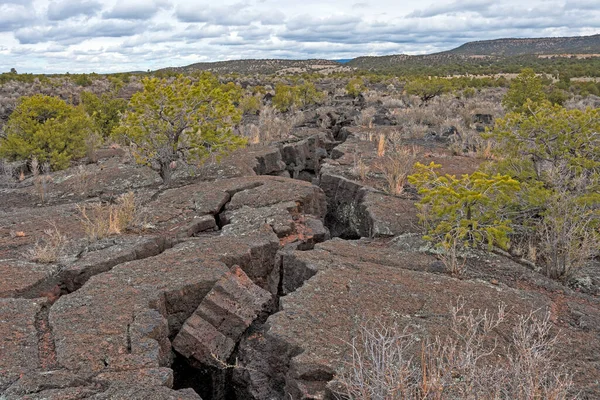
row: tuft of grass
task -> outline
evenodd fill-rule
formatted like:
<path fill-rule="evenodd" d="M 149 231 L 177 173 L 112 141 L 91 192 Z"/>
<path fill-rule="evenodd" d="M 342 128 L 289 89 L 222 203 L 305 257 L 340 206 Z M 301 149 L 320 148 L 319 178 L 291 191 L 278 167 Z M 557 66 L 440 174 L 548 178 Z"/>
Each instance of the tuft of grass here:
<path fill-rule="evenodd" d="M 57 262 L 63 254 L 67 243 L 67 237 L 61 234 L 56 225 L 52 224 L 52 228 L 44 230 L 44 237 L 41 241 L 37 241 L 33 248 L 28 251 L 28 258 L 32 261 L 42 263 L 48 263 L 46 264 Z"/>
<path fill-rule="evenodd" d="M 386 181 L 385 191 L 393 195 L 400 195 L 404 190 L 404 186 L 407 181 L 407 177 L 411 174 L 416 158 L 416 154 L 414 150 L 403 148 L 395 151 L 382 158 L 378 165 L 378 169 L 383 175 Z"/>
<path fill-rule="evenodd" d="M 89 206 L 79 206 L 80 218 L 87 236 L 91 240 L 98 240 L 113 235 L 119 235 L 126 231 L 131 225 L 135 219 L 136 215 L 136 210 L 135 197 L 133 191 L 120 196 L 115 204 L 104 205 L 99 203 Z"/>

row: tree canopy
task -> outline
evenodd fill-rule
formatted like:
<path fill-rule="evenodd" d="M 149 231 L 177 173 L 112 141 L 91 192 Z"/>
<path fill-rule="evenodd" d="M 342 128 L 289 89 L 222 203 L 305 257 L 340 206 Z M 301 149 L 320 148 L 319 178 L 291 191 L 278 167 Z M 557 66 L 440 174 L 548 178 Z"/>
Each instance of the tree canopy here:
<path fill-rule="evenodd" d="M 85 138 L 93 132 L 93 122 L 81 107 L 70 105 L 59 98 L 45 95 L 35 95 L 28 97 L 23 97 L 10 117 L 6 126 L 4 137 L 0 138 L 0 156 L 12 159 L 30 159 L 35 156 L 40 162 L 49 162 L 54 170 L 67 168 L 71 160 L 85 156 Z"/>
<path fill-rule="evenodd" d="M 136 161 L 149 166 L 159 172 L 164 182 L 168 184 L 171 180 L 171 172 L 177 161 L 181 159 L 186 162 L 201 163 L 211 154 L 220 154 L 245 145 L 245 140 L 234 134 L 232 128 L 241 119 L 241 112 L 234 106 L 240 97 L 240 88 L 231 84 L 221 84 L 211 73 L 203 73 L 194 80 L 180 75 L 173 79 L 146 78 L 142 81 L 144 88 L 132 97 L 129 107 L 116 131 L 117 135 L 124 138 L 131 145 Z"/>

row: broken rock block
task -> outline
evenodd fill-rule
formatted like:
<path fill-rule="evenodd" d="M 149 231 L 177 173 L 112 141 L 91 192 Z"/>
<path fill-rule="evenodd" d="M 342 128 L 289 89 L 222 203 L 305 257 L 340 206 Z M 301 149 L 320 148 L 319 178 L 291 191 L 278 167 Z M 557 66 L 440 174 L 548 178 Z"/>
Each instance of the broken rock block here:
<path fill-rule="evenodd" d="M 205 365 L 218 366 L 227 360 L 234 350 L 236 344 L 248 327 L 266 310 L 272 299 L 271 294 L 253 283 L 239 266 L 234 266 L 231 271 L 225 274 L 203 300 L 195 312 L 185 323 L 173 342 L 173 348 L 185 357 L 191 360 Z"/>

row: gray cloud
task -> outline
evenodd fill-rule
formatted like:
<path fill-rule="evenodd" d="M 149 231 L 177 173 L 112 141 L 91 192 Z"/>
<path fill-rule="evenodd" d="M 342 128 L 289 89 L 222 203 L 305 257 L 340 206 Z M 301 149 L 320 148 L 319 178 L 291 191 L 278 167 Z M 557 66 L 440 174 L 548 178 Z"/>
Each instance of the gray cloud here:
<path fill-rule="evenodd" d="M 142 1 L 138 2 L 126 1 L 120 1 L 109 11 L 102 13 L 103 18 L 108 19 L 113 18 L 117 19 L 136 20 L 144 20 L 152 18 L 158 11 L 160 7 L 153 1 Z"/>
<path fill-rule="evenodd" d="M 187 3 L 177 8 L 176 15 L 179 21 L 184 22 L 206 22 L 218 25 L 233 26 L 249 25 L 253 22 L 257 22 L 263 25 L 273 25 L 282 23 L 286 16 L 280 11 L 274 9 L 257 11 L 245 3 L 240 3 L 218 8 L 202 7 L 198 7 L 190 3 Z"/>
<path fill-rule="evenodd" d="M 77 16 L 95 16 L 102 8 L 102 4 L 97 1 L 90 0 L 78 2 L 74 2 L 67 0 L 60 1 L 54 1 L 49 4 L 48 9 L 48 19 L 52 21 L 58 21 Z"/>
<path fill-rule="evenodd" d="M 354 0 L 360 2 L 307 0 L 283 2 L 276 0 L 227 0 L 208 6 L 189 0 L 32 0 L 0 0 L 0 71 L 14 67 L 23 72 L 107 71 L 142 70 L 190 64 L 195 62 L 247 58 L 350 58 L 361 55 L 418 54 L 447 50 L 469 41 L 509 37 L 568 36 L 600 33 L 600 11 L 596 0 L 531 0 L 527 3 L 519 0 L 439 0 L 429 7 L 415 0 Z M 25 5 L 34 5 L 34 13 Z"/>
<path fill-rule="evenodd" d="M 50 42 L 61 42 L 64 44 L 76 44 L 88 38 L 99 37 L 111 37 L 115 38 L 131 36 L 142 32 L 146 29 L 146 25 L 142 22 L 126 21 L 118 21 L 109 20 L 105 21 L 99 21 L 92 24 L 70 25 L 61 25 L 45 27 L 21 28 L 14 33 L 15 38 L 22 44 L 32 44 Z"/>
<path fill-rule="evenodd" d="M 15 4 L 0 4 L 0 32 L 9 32 L 30 25 L 35 19 L 35 15 L 31 11 L 26 9 L 24 6 Z"/>
<path fill-rule="evenodd" d="M 416 10 L 406 16 L 409 18 L 422 18 L 433 17 L 439 15 L 450 14 L 469 11 L 474 12 L 485 10 L 494 3 L 492 0 L 468 0 L 462 1 L 457 1 L 447 4 L 435 4 L 424 10 Z"/>

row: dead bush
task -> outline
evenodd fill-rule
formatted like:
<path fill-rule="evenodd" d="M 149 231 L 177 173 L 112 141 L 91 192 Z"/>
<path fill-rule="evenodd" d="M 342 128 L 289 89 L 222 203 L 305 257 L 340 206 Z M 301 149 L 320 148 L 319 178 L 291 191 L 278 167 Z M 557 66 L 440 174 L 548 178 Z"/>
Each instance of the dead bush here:
<path fill-rule="evenodd" d="M 390 109 L 398 108 L 402 108 L 405 107 L 405 103 L 402 99 L 390 96 L 381 99 L 383 107 Z"/>
<path fill-rule="evenodd" d="M 597 211 L 592 206 L 582 203 L 564 191 L 555 195 L 548 201 L 544 217 L 540 222 L 537 229 L 539 240 L 539 257 L 545 269 L 545 275 L 554 278 L 569 278 L 574 271 L 582 267 L 594 256 L 598 254 L 600 247 L 600 234 L 593 226 L 597 226 L 599 217 Z"/>
<path fill-rule="evenodd" d="M 86 196 L 90 195 L 97 181 L 97 175 L 93 173 L 93 171 L 88 170 L 85 166 L 79 165 L 73 177 L 74 185 L 74 189 L 80 194 Z"/>
<path fill-rule="evenodd" d="M 132 191 L 120 196 L 117 200 L 115 204 L 103 204 L 99 203 L 89 206 L 79 206 L 80 218 L 87 236 L 91 240 L 98 240 L 108 236 L 121 234 L 130 228 L 136 217 L 136 210 L 135 197 Z"/>
<path fill-rule="evenodd" d="M 46 199 L 46 195 L 48 191 L 48 185 L 52 180 L 51 176 L 49 175 L 50 171 L 50 164 L 46 162 L 40 165 L 36 157 L 33 157 L 30 162 L 30 166 L 33 176 L 33 182 L 35 190 L 41 202 L 44 203 Z"/>
<path fill-rule="evenodd" d="M 351 174 L 358 177 L 361 181 L 365 181 L 369 173 L 370 169 L 368 165 L 364 162 L 362 157 L 361 156 L 354 153 L 354 164 L 351 170 Z"/>
<path fill-rule="evenodd" d="M 304 121 L 304 114 L 301 112 L 279 113 L 273 107 L 265 106 L 260 112 L 258 125 L 259 135 L 259 142 L 265 143 L 287 139 L 294 127 L 300 124 Z"/>
<path fill-rule="evenodd" d="M 572 388 L 572 378 L 556 361 L 555 348 L 558 337 L 553 334 L 549 315 L 533 312 L 517 318 L 504 358 L 499 357 L 495 331 L 506 321 L 505 305 L 500 305 L 496 314 L 479 310 L 466 312 L 460 301 L 457 306 L 452 307 L 450 314 L 449 333 L 444 336 L 419 338 L 415 327 L 409 326 L 402 329 L 396 324 L 362 322 L 358 335 L 349 343 L 350 359 L 338 370 L 337 379 L 339 389 L 337 399 L 364 400 L 432 399 L 511 399 L 515 400 L 546 399 L 567 399 Z"/>
<path fill-rule="evenodd" d="M 63 254 L 67 243 L 67 237 L 61 234 L 56 225 L 52 224 L 51 228 L 44 230 L 44 235 L 43 239 L 36 242 L 33 248 L 28 251 L 28 257 L 31 261 L 43 263 L 53 263 L 58 261 Z"/>

